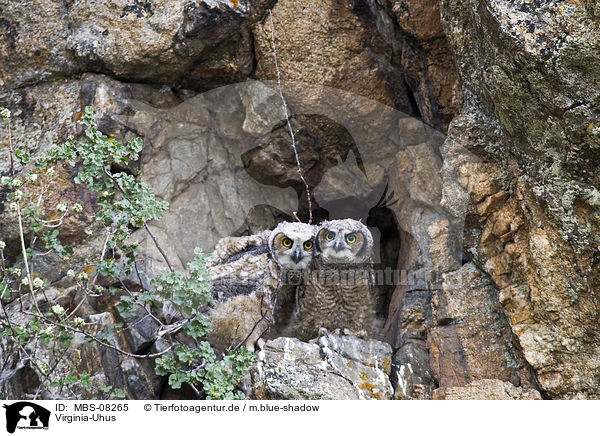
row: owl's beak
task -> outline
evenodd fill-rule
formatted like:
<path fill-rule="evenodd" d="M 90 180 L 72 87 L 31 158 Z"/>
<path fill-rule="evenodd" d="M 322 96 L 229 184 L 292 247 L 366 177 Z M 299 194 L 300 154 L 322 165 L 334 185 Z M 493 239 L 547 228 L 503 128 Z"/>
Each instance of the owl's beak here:
<path fill-rule="evenodd" d="M 335 243 L 334 245 L 334 249 L 336 252 L 340 252 L 341 251 L 345 248 L 344 245 L 341 240 L 338 239 Z"/>
<path fill-rule="evenodd" d="M 297 247 L 293 252 L 292 257 L 291 255 L 292 260 L 296 263 L 298 263 L 303 257 L 302 253 L 299 247 Z"/>

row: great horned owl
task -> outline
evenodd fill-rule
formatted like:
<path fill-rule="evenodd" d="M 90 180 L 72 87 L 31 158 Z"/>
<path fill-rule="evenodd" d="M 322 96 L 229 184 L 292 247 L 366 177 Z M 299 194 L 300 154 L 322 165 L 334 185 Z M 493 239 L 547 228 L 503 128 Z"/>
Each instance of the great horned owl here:
<path fill-rule="evenodd" d="M 295 298 L 297 294 L 297 289 L 302 285 L 305 272 L 313 260 L 316 234 L 317 227 L 311 225 L 295 222 L 297 223 L 283 223 L 277 226 L 271 233 L 269 240 L 269 249 L 273 260 L 278 264 L 278 287 L 273 303 L 274 314 L 272 327 L 268 333 L 267 338 L 276 337 L 285 333 L 290 324 L 295 305 Z"/>
<path fill-rule="evenodd" d="M 367 227 L 358 221 L 351 219 L 325 221 L 318 229 L 316 237 L 316 252 L 299 294 L 297 311 L 294 320 L 295 336 L 304 340 L 314 338 L 322 327 L 331 330 L 346 328 L 356 332 L 372 333 L 375 316 L 375 307 L 373 294 L 372 261 L 373 238 Z"/>
<path fill-rule="evenodd" d="M 294 287 L 302 279 L 302 272 L 312 261 L 314 247 L 315 228 L 309 224 L 284 222 L 279 224 L 274 230 L 246 237 L 231 237 L 220 240 L 213 255 L 213 264 L 209 269 L 211 276 L 212 291 L 216 303 L 210 314 L 213 328 L 208 340 L 217 348 L 223 350 L 243 342 L 252 349 L 254 342 L 272 326 L 274 330 L 280 330 L 279 326 L 285 325 L 291 313 L 286 307 L 290 305 L 290 295 L 295 295 Z"/>

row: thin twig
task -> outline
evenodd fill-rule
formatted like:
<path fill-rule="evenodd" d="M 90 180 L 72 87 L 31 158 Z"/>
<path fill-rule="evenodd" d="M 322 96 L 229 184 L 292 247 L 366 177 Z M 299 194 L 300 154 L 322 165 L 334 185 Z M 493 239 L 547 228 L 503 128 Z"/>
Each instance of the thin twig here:
<path fill-rule="evenodd" d="M 174 272 L 174 270 L 166 254 L 158 242 L 152 231 L 150 229 L 147 223 L 144 223 L 144 227 L 146 231 L 147 231 L 154 243 L 156 247 L 159 251 L 163 258 L 167 264 L 168 267 L 171 272 Z"/>
<path fill-rule="evenodd" d="M 24 233 L 22 221 L 22 216 L 20 204 L 20 200 L 16 201 L 17 206 L 17 210 L 21 247 L 24 260 L 24 264 L 27 274 L 31 296 L 34 304 L 39 313 L 41 314 L 35 295 L 33 284 L 33 275 L 29 268 L 29 267 L 24 237 Z M 14 152 L 12 142 L 11 125 L 9 121 L 8 126 L 9 152 L 10 156 L 10 165 L 11 177 L 14 178 L 15 176 L 14 164 L 14 160 L 13 156 Z M 45 292 L 43 292 L 45 297 Z"/>
<path fill-rule="evenodd" d="M 12 325 L 11 321 L 7 312 L 2 302 L 2 298 L 0 296 L 0 307 L 3 312 L 5 316 L 10 329 L 13 335 L 13 337 L 17 338 L 16 332 L 15 331 Z M 6 284 L 5 289 L 2 294 L 4 294 L 4 293 L 8 287 L 8 284 Z"/>
<path fill-rule="evenodd" d="M 3 372 L 5 369 L 12 354 L 12 352 L 6 352 L 6 358 L 5 359 L 1 368 L 0 367 L 0 372 Z M 7 342 L 7 348 L 9 344 Z M 6 351 L 6 349 L 4 350 Z"/>
<path fill-rule="evenodd" d="M 161 327 L 164 327 L 164 325 L 144 304 L 136 303 L 140 306 L 145 310 L 148 315 L 149 316 L 155 320 Z M 128 295 L 133 297 L 133 293 L 129 290 L 120 277 L 119 281 L 124 290 L 126 291 Z"/>
<path fill-rule="evenodd" d="M 295 138 L 288 112 L 288 106 L 284 97 L 281 79 L 281 72 L 279 68 L 277 57 L 277 53 L 275 41 L 275 35 L 274 24 L 271 10 L 269 10 L 269 15 L 271 27 L 271 40 L 275 67 L 277 74 L 277 82 L 287 124 L 290 134 L 292 143 L 291 144 L 292 148 L 293 148 L 299 176 L 304 185 L 306 191 L 309 211 L 309 219 L 308 224 L 312 224 L 312 207 L 310 189 L 308 184 L 304 177 L 296 145 Z"/>
<path fill-rule="evenodd" d="M 158 353 L 144 355 L 140 355 L 128 352 L 117 347 L 111 344 L 104 342 L 100 340 L 94 336 L 86 332 L 72 327 L 68 325 L 64 325 L 48 319 L 43 316 L 27 311 L 23 313 L 25 313 L 39 318 L 43 318 L 46 322 L 59 327 L 72 331 L 76 333 L 80 333 L 96 342 L 101 345 L 114 350 L 121 354 L 131 357 L 136 358 L 151 358 L 160 356 L 166 353 L 175 345 L 171 345 L 166 349 Z"/>
<path fill-rule="evenodd" d="M 23 254 L 25 270 L 26 269 L 29 288 L 33 303 L 40 314 L 42 313 L 38 305 L 33 286 L 33 275 L 29 268 L 28 258 L 27 255 L 24 237 L 24 234 L 22 221 L 20 205 L 20 201 L 16 200 L 19 229 L 20 238 L 22 254 Z"/>
<path fill-rule="evenodd" d="M 134 268 L 137 278 L 139 282 L 140 287 L 144 287 L 140 272 L 139 271 L 137 258 L 136 260 L 134 255 L 134 263 L 133 261 Z"/>
<path fill-rule="evenodd" d="M 260 306 L 261 316 L 255 323 L 253 327 L 246 337 L 235 347 L 231 350 L 227 350 L 228 353 L 237 351 L 251 336 L 260 323 L 264 320 L 266 320 L 270 325 L 272 320 L 268 319 L 267 316 L 268 311 L 264 312 L 263 311 L 263 305 L 264 297 L 261 296 Z M 262 336 L 266 330 L 258 337 Z"/>
<path fill-rule="evenodd" d="M 104 259 L 106 252 L 107 245 L 110 238 L 110 232 L 107 227 L 105 230 L 106 232 L 106 236 L 101 253 L 100 259 L 99 263 L 100 262 Z M 94 278 L 90 284 L 92 288 L 95 284 L 98 278 L 99 274 L 99 268 L 96 268 L 96 272 Z"/>
<path fill-rule="evenodd" d="M 166 263 L 170 271 L 175 272 L 166 254 L 158 242 L 156 238 L 150 229 L 146 222 L 144 222 L 144 227 L 147 232 L 150 236 Z M 118 182 L 109 171 L 105 170 L 105 173 L 111 180 L 125 198 L 127 198 L 127 195 Z"/>
<path fill-rule="evenodd" d="M 12 143 L 11 124 L 9 120 L 8 125 L 8 135 L 9 145 L 10 165 L 11 177 L 14 178 L 15 176 L 14 167 L 13 148 Z"/>
<path fill-rule="evenodd" d="M 84 296 L 80 302 L 79 301 L 78 305 L 71 311 L 72 312 L 65 317 L 65 321 L 69 319 L 72 315 L 76 313 L 77 311 L 82 305 L 86 300 L 89 294 L 86 292 Z"/>

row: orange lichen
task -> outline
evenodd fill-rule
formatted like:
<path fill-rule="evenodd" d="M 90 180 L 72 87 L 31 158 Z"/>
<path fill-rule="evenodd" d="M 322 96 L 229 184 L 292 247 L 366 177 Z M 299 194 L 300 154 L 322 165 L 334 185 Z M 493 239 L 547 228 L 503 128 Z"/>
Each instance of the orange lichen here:
<path fill-rule="evenodd" d="M 239 7 L 239 0 L 230 0 L 234 7 L 237 7 L 235 8 Z"/>
<path fill-rule="evenodd" d="M 347 366 L 352 367 L 354 366 L 354 363 L 351 361 L 350 360 L 347 364 Z"/>
<path fill-rule="evenodd" d="M 377 391 L 377 387 L 371 383 L 365 382 L 361 384 L 360 383 L 359 388 L 366 392 L 369 397 L 379 400 L 381 400 L 381 396 L 379 392 L 375 392 Z"/>

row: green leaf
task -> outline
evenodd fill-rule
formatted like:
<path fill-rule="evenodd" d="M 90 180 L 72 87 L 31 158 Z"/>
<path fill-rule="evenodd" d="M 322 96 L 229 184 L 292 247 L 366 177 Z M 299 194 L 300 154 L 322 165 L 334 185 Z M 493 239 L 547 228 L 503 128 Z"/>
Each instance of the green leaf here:
<path fill-rule="evenodd" d="M 184 325 L 184 331 L 193 338 L 196 339 L 206 335 L 211 331 L 211 323 L 209 318 L 203 315 L 199 314 L 198 316 Z"/>
<path fill-rule="evenodd" d="M 30 162 L 31 158 L 29 154 L 26 150 L 22 149 L 17 149 L 15 152 L 15 156 L 19 163 L 24 166 Z"/>
<path fill-rule="evenodd" d="M 120 300 L 117 306 L 120 314 L 125 319 L 133 317 L 136 313 L 135 301 L 134 297 L 125 295 L 120 297 Z"/>
<path fill-rule="evenodd" d="M 98 267 L 98 272 L 102 275 L 108 277 L 114 277 L 116 278 L 120 276 L 122 271 L 118 264 L 112 259 L 104 260 L 99 262 Z"/>

